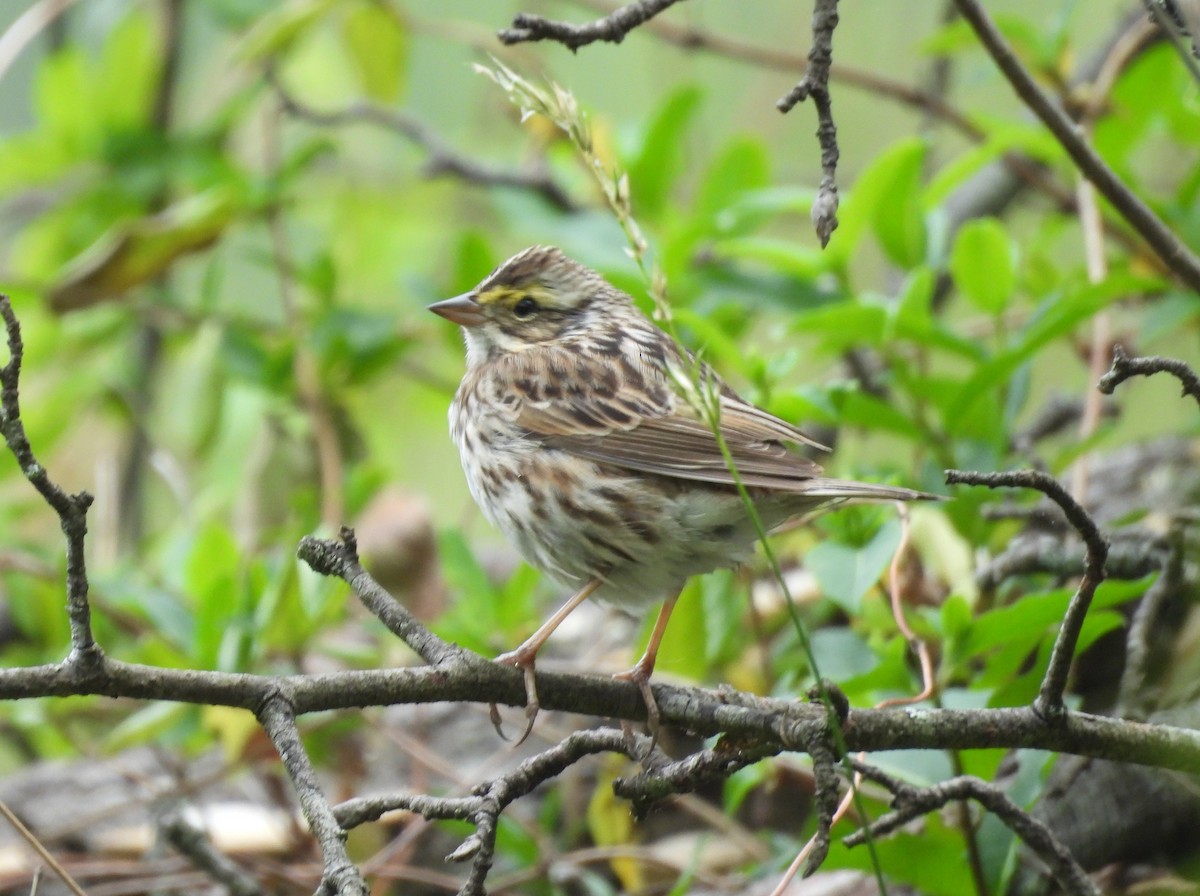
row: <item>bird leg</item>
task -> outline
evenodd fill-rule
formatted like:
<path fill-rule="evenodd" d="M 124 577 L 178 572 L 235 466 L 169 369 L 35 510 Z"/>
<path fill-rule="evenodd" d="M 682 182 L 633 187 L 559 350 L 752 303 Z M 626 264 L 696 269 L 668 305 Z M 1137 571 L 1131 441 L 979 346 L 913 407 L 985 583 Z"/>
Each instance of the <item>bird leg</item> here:
<path fill-rule="evenodd" d="M 528 639 L 515 649 L 497 656 L 494 662 L 519 668 L 523 671 L 526 694 L 526 703 L 525 707 L 526 725 L 514 748 L 524 742 L 530 734 L 540 708 L 536 690 L 535 671 L 536 655 L 562 621 L 603 584 L 601 579 L 593 579 L 586 584 L 535 631 Z M 497 706 L 493 703 L 490 707 L 490 718 L 499 735 L 503 738 Z"/>
<path fill-rule="evenodd" d="M 656 700 L 649 686 L 649 682 L 656 660 L 658 651 L 670 617 L 679 597 L 678 593 L 664 602 L 657 618 L 648 643 L 644 653 L 630 670 L 612 676 L 616 679 L 630 681 L 636 685 L 641 695 L 647 711 L 647 727 L 651 736 L 650 751 L 658 738 L 660 715 Z M 632 734 L 624 722 L 623 727 L 627 734 Z"/>

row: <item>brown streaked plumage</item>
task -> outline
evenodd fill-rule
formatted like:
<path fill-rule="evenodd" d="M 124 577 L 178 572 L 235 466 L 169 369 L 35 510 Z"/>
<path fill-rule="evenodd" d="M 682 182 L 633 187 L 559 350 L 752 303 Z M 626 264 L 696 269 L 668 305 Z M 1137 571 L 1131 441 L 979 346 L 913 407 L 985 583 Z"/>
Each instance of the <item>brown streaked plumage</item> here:
<path fill-rule="evenodd" d="M 756 534 L 712 430 L 683 395 L 680 384 L 699 378 L 718 399 L 720 432 L 765 526 L 771 528 L 824 504 L 848 500 L 913 500 L 932 497 L 914 490 L 825 478 L 819 465 L 796 452 L 797 446 L 819 446 L 790 424 L 745 401 L 637 309 L 630 297 L 555 248 L 536 246 L 509 259 L 468 294 L 437 303 L 429 309 L 464 327 L 468 368 L 450 409 L 450 423 L 472 494 L 483 511 L 532 564 L 579 591 L 525 643 L 499 660 L 525 668 L 529 727 L 537 711 L 533 669 L 537 651 L 560 621 L 589 595 L 631 608 L 664 602 L 647 651 L 626 677 L 640 686 L 653 727 L 658 712 L 647 684 L 661 635 L 679 592 L 689 576 L 740 563 L 752 552 Z"/>

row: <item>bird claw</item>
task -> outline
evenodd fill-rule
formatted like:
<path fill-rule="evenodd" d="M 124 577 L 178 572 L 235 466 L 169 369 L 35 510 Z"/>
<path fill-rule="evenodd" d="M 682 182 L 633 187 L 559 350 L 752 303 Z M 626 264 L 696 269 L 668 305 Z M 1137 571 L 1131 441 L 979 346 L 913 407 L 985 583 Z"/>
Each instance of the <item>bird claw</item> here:
<path fill-rule="evenodd" d="M 513 744 L 513 750 L 525 742 L 531 733 L 540 710 L 536 687 L 535 663 L 536 653 L 531 655 L 519 649 L 505 653 L 495 658 L 494 662 L 503 665 L 513 666 L 522 670 L 526 693 L 525 713 L 526 723 L 522 733 Z M 508 740 L 501 727 L 501 721 L 497 705 L 493 703 L 490 707 L 490 719 L 499 736 L 504 740 Z"/>
<path fill-rule="evenodd" d="M 650 687 L 650 672 L 639 663 L 627 671 L 612 675 L 614 679 L 628 681 L 636 686 L 641 696 L 647 712 L 646 724 L 650 737 L 650 741 L 643 755 L 638 757 L 632 728 L 627 721 L 622 721 L 621 725 L 627 746 L 634 757 L 641 761 L 649 757 L 658 742 L 661 718 L 657 702 Z"/>

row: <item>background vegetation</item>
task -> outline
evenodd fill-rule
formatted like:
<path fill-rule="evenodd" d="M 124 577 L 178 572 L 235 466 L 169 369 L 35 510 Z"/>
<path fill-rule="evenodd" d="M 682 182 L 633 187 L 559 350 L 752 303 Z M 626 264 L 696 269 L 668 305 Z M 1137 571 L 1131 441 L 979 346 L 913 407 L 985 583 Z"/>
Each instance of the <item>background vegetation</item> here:
<path fill-rule="evenodd" d="M 1108 404 L 1093 390 L 1112 350 L 1197 360 L 1200 302 L 1185 270 L 1147 247 L 1123 208 L 1084 190 L 1076 163 L 1015 95 L 952 4 L 867 2 L 842 9 L 831 86 L 841 154 L 839 227 L 822 250 L 808 215 L 822 171 L 810 105 L 780 115 L 774 104 L 802 75 L 811 34 L 808 4 L 682 3 L 615 45 L 502 44 L 495 36 L 521 4 L 356 0 L 95 0 L 6 7 L 0 46 L 0 278 L 24 329 L 23 421 L 40 460 L 63 489 L 94 493 L 87 547 L 95 637 L 111 657 L 165 668 L 279 674 L 389 668 L 418 660 L 335 579 L 318 576 L 294 557 L 300 537 L 354 524 L 368 568 L 441 637 L 489 656 L 518 644 L 561 593 L 517 561 L 474 511 L 446 432 L 445 411 L 463 366 L 460 336 L 423 307 L 467 289 L 507 256 L 532 243 L 556 244 L 650 306 L 650 288 L 601 187 L 622 173 L 680 335 L 754 401 L 836 446 L 829 469 L 954 495 L 945 505 L 915 513 L 898 594 L 932 657 L 938 707 L 1024 706 L 1037 697 L 1057 629 L 1083 569 L 1081 544 L 1033 504 L 987 513 L 1002 495 L 944 485 L 943 469 L 1039 468 L 1061 478 L 1117 541 L 1081 634 L 1072 707 L 1142 717 L 1191 704 L 1195 663 L 1193 624 L 1196 411 L 1164 377 L 1128 382 Z M 795 757 L 749 765 L 705 794 L 720 812 L 682 801 L 660 827 L 691 831 L 671 852 L 653 821 L 636 828 L 609 785 L 623 770 L 600 762 L 503 817 L 491 889 L 527 892 L 744 891 L 752 880 L 770 887 L 812 830 L 810 768 Z M 1021 63 L 1078 123 L 1088 142 L 1185 247 L 1200 245 L 1200 100 L 1187 38 L 1165 39 L 1137 3 L 992 3 L 988 7 Z M 143 805 L 184 789 L 206 799 L 184 763 L 241 788 L 244 804 L 291 806 L 284 777 L 255 720 L 226 706 L 80 696 L 9 701 L 0 706 L 0 769 L 16 776 L 51 761 L 104 760 L 153 743 L 167 781 L 130 789 Z M 857 708 L 921 691 L 920 669 L 887 603 L 886 571 L 902 535 L 891 508 L 834 513 L 776 542 L 821 670 Z M 401 789 L 454 794 L 514 761 L 475 706 L 304 715 L 304 744 L 334 797 Z M 793 699 L 812 684 L 812 665 L 770 579 L 755 569 L 693 581 L 677 611 L 658 670 L 665 678 Z M 14 463 L 0 463 L 0 663 L 12 668 L 57 662 L 70 645 L 59 522 Z M 1020 843 L 1005 826 L 963 808 L 863 850 L 835 845 L 823 869 L 856 868 L 925 893 L 993 893 L 1021 885 Z M 462 883 L 435 863 L 467 829 L 406 818 L 357 830 L 349 851 L 382 893 L 390 880 L 439 892 Z M 1052 756 L 979 751 L 887 753 L 878 765 L 919 786 L 967 773 L 992 782 L 1009 765 L 1014 802 L 1037 804 Z M 550 119 L 523 114 L 476 64 L 495 69 L 494 57 L 543 90 L 555 82 L 574 97 L 590 128 L 602 176 Z M 603 672 L 626 666 L 640 628 L 591 608 L 576 634 L 564 629 L 561 668 Z M 294 830 L 242 866 L 265 892 L 310 892 L 321 878 L 321 858 L 304 835 Z M 1154 660 L 1121 678 L 1131 617 L 1174 562 L 1166 615 L 1145 622 Z M 174 886 L 135 847 L 135 860 L 94 876 L 119 893 Z M 98 843 L 53 825 L 37 832 L 82 868 Z M 552 3 L 545 13 L 581 23 L 602 14 L 601 3 Z M 551 717 L 546 740 L 588 719 Z M 889 801 L 880 789 L 859 806 L 875 817 Z M 1160 874 L 1194 880 L 1174 853 Z M 6 880 L 25 893 L 29 871 L 17 865 Z M 711 833 L 742 848 L 717 857 Z"/>

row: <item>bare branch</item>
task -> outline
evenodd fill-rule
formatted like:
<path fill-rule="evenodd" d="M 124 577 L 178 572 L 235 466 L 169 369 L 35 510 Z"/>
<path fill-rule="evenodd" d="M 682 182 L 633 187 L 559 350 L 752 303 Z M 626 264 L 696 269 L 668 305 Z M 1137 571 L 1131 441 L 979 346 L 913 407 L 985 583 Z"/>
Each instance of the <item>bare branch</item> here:
<path fill-rule="evenodd" d="M 825 247 L 837 225 L 838 192 L 836 182 L 836 171 L 839 155 L 835 122 L 833 118 L 829 82 L 833 33 L 838 23 L 837 0 L 814 0 L 812 23 L 812 42 L 808 55 L 808 69 L 796 86 L 775 104 L 781 112 L 786 113 L 802 100 L 810 97 L 816 108 L 818 121 L 816 134 L 821 151 L 822 176 L 811 210 L 811 216 L 821 247 Z"/>
<path fill-rule="evenodd" d="M 1079 133 L 1071 118 L 1041 90 L 977 0 L 955 0 L 956 5 L 1019 96 L 1053 134 L 1082 172 L 1140 235 L 1171 271 L 1192 289 L 1200 291 L 1200 260 L 1153 211 L 1145 202 L 1128 188 Z"/>
<path fill-rule="evenodd" d="M 1181 360 L 1153 356 L 1129 358 L 1120 345 L 1114 345 L 1111 369 L 1098 381 L 1097 389 L 1104 394 L 1112 394 L 1117 386 L 1133 376 L 1149 376 L 1162 372 L 1169 373 L 1179 379 L 1182 385 L 1182 396 L 1190 396 L 1200 404 L 1200 376 Z"/>
<path fill-rule="evenodd" d="M 163 838 L 194 865 L 228 890 L 234 896 L 261 896 L 265 892 L 260 884 L 219 851 L 203 828 L 188 817 L 181 800 L 172 797 L 159 807 L 156 822 Z"/>
<path fill-rule="evenodd" d="M 892 832 L 913 819 L 937 810 L 952 801 L 974 799 L 995 815 L 1044 861 L 1057 881 L 1067 892 L 1081 896 L 1100 896 L 1100 890 L 1047 826 L 1024 811 L 1000 789 L 976 778 L 965 776 L 955 778 L 927 788 L 916 788 L 867 763 L 854 760 L 855 768 L 868 778 L 881 784 L 894 794 L 894 810 L 846 839 L 847 846 L 854 846 L 865 842 L 867 836 L 882 836 Z"/>
<path fill-rule="evenodd" d="M 87 896 L 84 891 L 69 873 L 38 838 L 4 802 L 0 800 L 0 815 L 8 824 L 12 826 L 19 836 L 57 876 L 69 892 L 75 896 Z"/>
<path fill-rule="evenodd" d="M 598 41 L 620 43 L 629 32 L 681 0 L 636 0 L 617 9 L 607 16 L 585 25 L 573 25 L 522 12 L 515 16 L 511 26 L 498 32 L 499 41 L 507 45 L 533 41 L 551 40 L 562 44 L 574 52 L 580 47 Z"/>
<path fill-rule="evenodd" d="M 357 123 L 378 126 L 402 136 L 428 154 L 425 170 L 426 177 L 452 176 L 471 184 L 488 187 L 494 186 L 526 190 L 537 194 L 562 212 L 576 211 L 579 205 L 541 168 L 525 171 L 510 171 L 490 168 L 455 152 L 425 124 L 406 114 L 369 103 L 354 103 L 342 109 L 327 111 L 318 110 L 302 102 L 287 90 L 273 70 L 268 69 L 266 76 L 276 93 L 285 111 L 314 125 L 326 127 L 339 127 Z"/>
<path fill-rule="evenodd" d="M 417 813 L 428 819 L 471 819 L 477 830 L 447 857 L 447 861 L 472 861 L 471 871 L 460 892 L 464 896 L 483 896 L 485 879 L 493 861 L 499 817 L 512 802 L 532 792 L 537 786 L 558 776 L 567 768 L 586 756 L 606 752 L 619 753 L 634 758 L 650 749 L 649 738 L 639 737 L 632 742 L 620 729 L 605 728 L 575 732 L 557 745 L 525 761 L 515 769 L 492 781 L 479 784 L 471 797 L 439 798 L 421 795 L 401 794 L 350 800 L 340 805 L 333 811 L 344 829 L 377 819 L 387 811 L 403 809 Z"/>
<path fill-rule="evenodd" d="M 319 574 L 336 576 L 347 582 L 366 608 L 384 623 L 388 629 L 431 665 L 438 665 L 451 659 L 484 662 L 483 658 L 463 650 L 439 638 L 421 623 L 389 593 L 368 574 L 359 562 L 355 532 L 347 527 L 342 527 L 339 541 L 325 540 L 309 537 L 302 538 L 296 555 Z"/>
<path fill-rule="evenodd" d="M 1086 570 L 1086 558 L 1082 556 L 1078 546 L 1072 542 L 1066 543 L 1056 535 L 1044 533 L 1021 534 L 1013 539 L 1004 550 L 977 570 L 976 580 L 982 589 L 992 590 L 1014 575 L 1048 574 L 1059 576 L 1081 576 Z M 1110 544 L 1105 566 L 1107 577 L 1122 580 L 1140 579 L 1160 568 L 1163 549 L 1141 530 L 1118 534 Z M 1050 509 L 1041 504 L 1027 510 L 1045 515 Z M 1041 524 L 1041 516 L 1035 516 L 1033 520 Z M 1021 518 L 1010 512 L 1008 518 Z"/>
<path fill-rule="evenodd" d="M 1126 642 L 1126 658 L 1118 689 L 1117 705 L 1119 714 L 1125 717 L 1145 718 L 1150 710 L 1148 691 L 1152 669 L 1152 662 L 1155 658 L 1154 631 L 1165 606 L 1173 599 L 1177 599 L 1185 583 L 1183 563 L 1184 559 L 1183 539 L 1177 531 L 1168 541 L 1166 550 L 1161 552 L 1161 574 L 1141 598 L 1130 621 Z"/>
<path fill-rule="evenodd" d="M 1105 577 L 1105 565 L 1108 554 L 1108 543 L 1089 514 L 1071 496 L 1060 483 L 1048 474 L 1037 471 L 1022 471 L 986 473 L 946 470 L 946 484 L 982 485 L 991 488 L 1032 488 L 1042 492 L 1057 504 L 1084 541 L 1086 549 L 1083 577 L 1069 605 L 1053 647 L 1047 669 L 1033 709 L 1046 720 L 1058 720 L 1066 713 L 1063 697 L 1078 638 L 1096 589 Z"/>
<path fill-rule="evenodd" d="M 294 786 L 301 809 L 311 831 L 321 847 L 324 861 L 324 870 L 319 894 L 336 894 L 340 896 L 369 896 L 369 888 L 346 851 L 345 834 L 317 780 L 315 770 L 300 738 L 295 709 L 281 691 L 267 699 L 257 712 L 258 720 L 272 741 Z"/>
<path fill-rule="evenodd" d="M 653 765 L 635 776 L 615 779 L 613 786 L 614 793 L 621 798 L 630 800 L 635 818 L 643 818 L 654 803 L 669 795 L 694 791 L 705 784 L 726 779 L 737 771 L 782 751 L 783 744 L 746 744 L 723 738 L 712 748 L 699 751 L 681 760 L 661 765 Z"/>
<path fill-rule="evenodd" d="M 24 348 L 19 324 L 7 296 L 0 294 L 0 314 L 6 330 L 9 360 L 0 370 L 0 432 L 28 481 L 33 485 L 59 517 L 66 539 L 67 570 L 67 604 L 73 661 L 81 667 L 98 665 L 104 658 L 92 632 L 84 543 L 87 530 L 86 514 L 94 498 L 85 491 L 69 495 L 50 479 L 48 472 L 36 459 L 21 420 L 19 397 L 19 378 L 24 355 Z"/>

